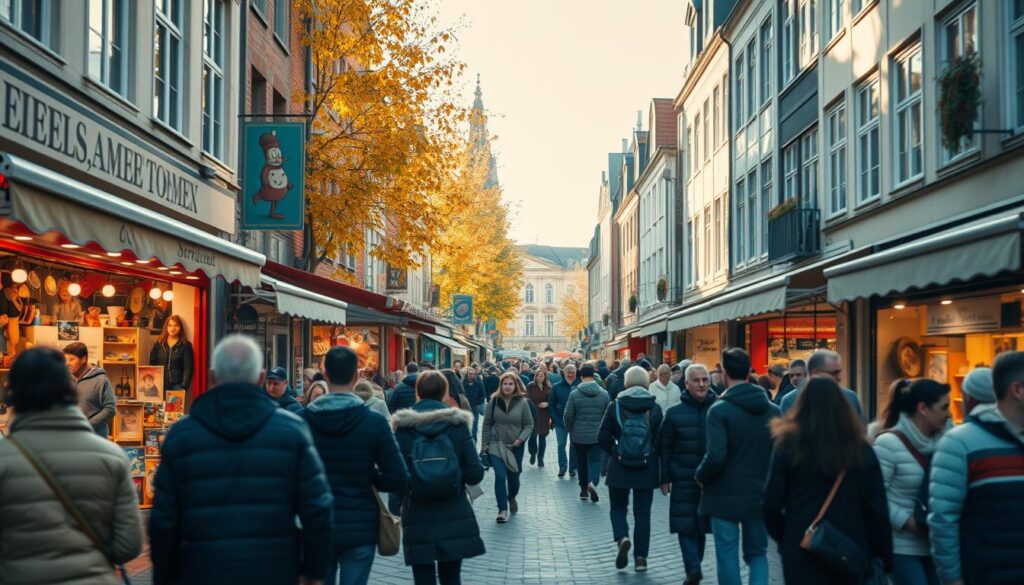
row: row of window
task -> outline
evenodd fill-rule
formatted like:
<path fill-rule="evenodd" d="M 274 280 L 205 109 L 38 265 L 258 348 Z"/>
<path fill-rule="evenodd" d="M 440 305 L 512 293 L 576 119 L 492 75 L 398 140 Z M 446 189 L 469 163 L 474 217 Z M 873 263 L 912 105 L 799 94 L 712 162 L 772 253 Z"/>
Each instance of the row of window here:
<path fill-rule="evenodd" d="M 686 282 L 688 288 L 704 282 L 710 282 L 719 274 L 723 272 L 728 259 L 725 255 L 727 234 L 723 226 L 728 226 L 728 196 L 724 192 L 702 210 L 698 210 L 687 222 L 687 249 L 691 251 L 690 261 L 687 263 Z"/>
<path fill-rule="evenodd" d="M 524 319 L 524 336 L 536 336 L 535 319 L 535 315 L 526 315 Z M 554 316 L 549 314 L 544 316 L 544 336 L 551 337 L 555 335 Z"/>
<path fill-rule="evenodd" d="M 533 283 L 528 283 L 525 287 L 524 300 L 525 304 L 535 304 L 535 289 Z M 544 304 L 554 304 L 554 288 L 552 284 L 546 283 L 544 286 Z M 571 297 L 574 292 L 574 288 L 572 285 L 568 285 L 566 291 L 567 296 Z"/>

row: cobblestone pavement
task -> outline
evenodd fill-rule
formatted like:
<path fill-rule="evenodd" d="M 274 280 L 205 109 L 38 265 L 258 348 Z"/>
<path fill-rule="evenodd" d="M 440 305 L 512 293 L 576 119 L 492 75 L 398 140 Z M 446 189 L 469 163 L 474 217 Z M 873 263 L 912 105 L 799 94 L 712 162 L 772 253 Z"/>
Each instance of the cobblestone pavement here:
<path fill-rule="evenodd" d="M 468 585 L 489 585 L 512 584 L 532 585 L 549 584 L 607 585 L 616 584 L 645 585 L 680 584 L 685 577 L 677 537 L 668 531 L 668 499 L 656 491 L 652 511 L 652 536 L 648 572 L 639 574 L 634 572 L 631 566 L 621 572 L 614 567 L 615 547 L 612 541 L 606 487 L 598 487 L 602 499 L 597 504 L 579 501 L 576 478 L 557 479 L 557 465 L 543 468 L 527 465 L 523 473 L 519 500 L 520 511 L 505 526 L 495 523 L 497 510 L 493 490 L 493 473 L 488 473 L 482 485 L 485 494 L 473 502 L 487 552 L 484 556 L 467 560 L 463 566 L 463 584 Z M 370 581 L 371 585 L 406 585 L 412 582 L 411 569 L 405 565 L 401 553 L 391 558 L 377 557 Z M 713 541 L 709 538 L 703 565 L 704 584 L 717 583 Z M 783 584 L 780 561 L 773 542 L 769 547 L 771 584 Z M 129 568 L 134 585 L 149 585 L 151 581 L 149 567 L 140 566 L 138 573 Z M 741 563 L 744 581 L 747 576 L 746 567 Z M 549 450 L 548 457 L 554 462 L 554 452 Z"/>

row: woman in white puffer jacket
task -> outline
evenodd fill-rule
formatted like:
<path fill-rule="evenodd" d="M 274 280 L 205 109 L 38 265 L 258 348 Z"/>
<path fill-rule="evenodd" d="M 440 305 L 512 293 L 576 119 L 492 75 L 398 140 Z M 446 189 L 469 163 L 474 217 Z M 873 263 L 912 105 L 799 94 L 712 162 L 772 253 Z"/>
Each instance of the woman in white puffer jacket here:
<path fill-rule="evenodd" d="M 946 428 L 949 417 L 949 386 L 929 379 L 921 379 L 914 382 L 900 380 L 893 385 L 891 400 L 881 424 L 881 430 L 873 444 L 881 467 L 893 530 L 894 558 L 891 578 L 893 585 L 939 585 L 938 577 L 930 553 L 927 529 L 922 513 L 927 501 L 921 485 L 927 485 L 927 469 L 939 439 Z"/>

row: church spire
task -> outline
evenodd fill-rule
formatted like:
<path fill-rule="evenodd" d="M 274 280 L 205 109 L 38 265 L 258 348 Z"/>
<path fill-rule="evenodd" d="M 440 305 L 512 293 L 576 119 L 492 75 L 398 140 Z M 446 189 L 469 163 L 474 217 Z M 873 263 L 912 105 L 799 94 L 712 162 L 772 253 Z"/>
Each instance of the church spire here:
<path fill-rule="evenodd" d="M 476 87 L 474 93 L 475 97 L 471 114 L 470 127 L 470 142 L 478 156 L 477 160 L 487 159 L 488 169 L 487 178 L 485 188 L 498 188 L 498 183 L 495 158 L 491 152 L 487 122 L 487 117 L 483 103 L 480 77 L 478 73 Z"/>

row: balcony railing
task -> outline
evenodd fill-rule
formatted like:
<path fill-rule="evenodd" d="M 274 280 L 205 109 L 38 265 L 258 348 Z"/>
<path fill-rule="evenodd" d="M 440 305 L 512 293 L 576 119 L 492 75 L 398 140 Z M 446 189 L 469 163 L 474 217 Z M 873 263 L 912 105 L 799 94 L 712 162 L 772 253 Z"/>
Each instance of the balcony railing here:
<path fill-rule="evenodd" d="M 774 218 L 768 219 L 769 253 L 769 261 L 774 262 L 789 261 L 812 256 L 819 254 L 821 249 L 820 220 L 820 210 L 795 207 Z"/>

